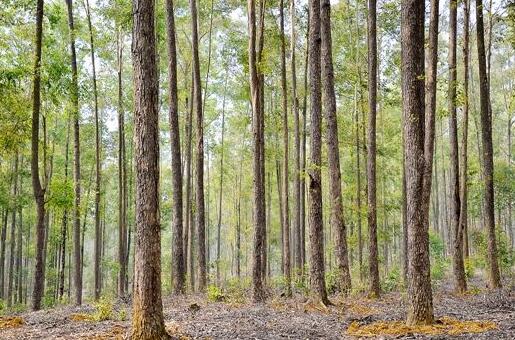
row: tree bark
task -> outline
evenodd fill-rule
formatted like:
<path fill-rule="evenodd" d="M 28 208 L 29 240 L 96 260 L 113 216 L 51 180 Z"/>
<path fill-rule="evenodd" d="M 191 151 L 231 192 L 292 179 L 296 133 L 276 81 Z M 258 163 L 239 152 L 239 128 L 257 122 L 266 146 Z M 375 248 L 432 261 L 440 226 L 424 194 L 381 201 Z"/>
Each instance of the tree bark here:
<path fill-rule="evenodd" d="M 289 161 L 289 143 L 288 110 L 288 95 L 286 77 L 286 63 L 284 19 L 284 0 L 281 0 L 279 10 L 280 15 L 281 53 L 281 79 L 282 101 L 283 127 L 283 144 L 284 148 L 283 159 L 284 166 L 283 167 L 282 179 L 283 183 L 282 187 L 283 191 L 283 220 L 284 260 L 285 292 L 286 296 L 291 296 L 291 270 L 290 239 L 289 203 L 289 169 L 288 165 Z"/>
<path fill-rule="evenodd" d="M 218 209 L 217 238 L 217 247 L 216 270 L 216 274 L 217 284 L 220 285 L 220 274 L 221 246 L 221 235 L 222 213 L 222 208 L 223 186 L 223 178 L 224 144 L 225 122 L 225 113 L 226 95 L 225 90 L 227 87 L 227 80 L 228 76 L 226 74 L 226 78 L 224 84 L 224 93 L 222 103 L 222 115 L 221 138 L 221 144 L 220 167 L 220 175 L 219 186 L 220 184 L 219 193 Z"/>
<path fill-rule="evenodd" d="M 262 122 L 262 111 L 260 105 L 259 87 L 259 82 L 256 59 L 256 23 L 255 0 L 248 0 L 248 20 L 249 42 L 249 70 L 252 112 L 253 114 L 252 121 L 254 152 L 253 168 L 254 180 L 254 248 L 252 270 L 253 292 L 253 299 L 256 303 L 265 299 L 262 278 L 262 268 L 263 266 L 262 255 L 264 244 L 264 233 L 266 226 L 265 210 L 264 204 L 264 182 L 261 169 L 261 162 L 265 160 L 261 158 L 261 146 L 263 142 L 261 130 Z"/>
<path fill-rule="evenodd" d="M 424 177 L 424 82 L 424 2 L 416 0 L 403 0 L 401 12 L 401 34 L 402 52 L 401 61 L 403 108 L 405 140 L 405 160 L 407 191 L 408 252 L 408 304 L 407 323 L 411 325 L 422 324 L 431 324 L 433 320 L 433 312 L 429 256 L 429 242 L 428 227 L 425 221 L 425 212 L 421 209 L 423 205 Z"/>
<path fill-rule="evenodd" d="M 99 119 L 98 104 L 97 79 L 96 74 L 95 53 L 93 32 L 91 20 L 91 12 L 88 0 L 85 0 L 84 4 L 86 12 L 89 32 L 91 61 L 92 65 L 93 83 L 94 109 L 95 131 L 95 169 L 96 173 L 95 186 L 95 242 L 94 247 L 95 251 L 94 260 L 94 278 L 95 286 L 94 297 L 96 301 L 100 298 L 101 290 L 101 241 L 100 218 L 101 181 L 101 131 Z"/>
<path fill-rule="evenodd" d="M 460 224 L 460 195 L 459 166 L 458 133 L 456 107 L 456 90 L 457 84 L 456 55 L 457 47 L 456 43 L 457 37 L 457 1 L 451 0 L 450 5 L 449 30 L 449 78 L 448 99 L 449 121 L 450 153 L 451 166 L 450 171 L 450 180 L 451 202 L 450 206 L 451 214 L 451 227 L 453 235 L 453 268 L 455 291 L 459 293 L 466 291 L 466 282 L 463 255 L 463 231 Z"/>
<path fill-rule="evenodd" d="M 189 0 L 189 4 L 191 13 L 192 40 L 193 56 L 193 79 L 194 95 L 193 102 L 196 114 L 196 129 L 197 137 L 196 160 L 196 176 L 195 180 L 196 196 L 196 217 L 198 245 L 198 283 L 200 292 L 204 291 L 207 285 L 206 251 L 205 240 L 205 216 L 204 193 L 204 145 L 203 126 L 202 93 L 200 74 L 200 64 L 199 60 L 197 10 L 197 5 L 196 0 Z"/>
<path fill-rule="evenodd" d="M 330 201 L 331 209 L 330 222 L 332 227 L 336 233 L 336 245 L 335 254 L 337 263 L 338 287 L 345 294 L 349 293 L 351 286 L 351 281 L 348 258 L 346 228 L 344 220 L 343 205 L 341 187 L 341 179 L 339 149 L 338 128 L 336 112 L 336 101 L 334 85 L 334 76 L 332 54 L 331 27 L 331 6 L 329 0 L 322 0 L 321 5 L 321 37 L 322 73 L 324 108 L 324 114 L 327 126 L 327 133 L 326 140 L 328 152 L 329 173 L 330 187 Z"/>
<path fill-rule="evenodd" d="M 134 22 L 132 52 L 134 72 L 135 113 L 134 117 L 135 135 L 136 183 L 136 234 L 133 296 L 132 331 L 131 338 L 136 339 L 171 339 L 165 329 L 162 309 L 161 290 L 161 243 L 159 209 L 159 141 L 158 114 L 158 79 L 157 75 L 154 13 L 155 7 L 154 1 L 133 0 L 133 18 Z"/>
<path fill-rule="evenodd" d="M 323 235 L 322 185 L 321 180 L 321 155 L 322 151 L 321 130 L 322 117 L 321 86 L 321 27 L 320 4 L 320 0 L 309 0 L 309 14 L 311 18 L 309 29 L 310 42 L 309 51 L 310 104 L 311 134 L 310 162 L 308 171 L 309 179 L 308 191 L 309 195 L 309 229 L 310 251 L 310 280 L 312 293 L 317 300 L 326 305 L 330 304 L 327 295 L 325 284 L 325 275 Z"/>
<path fill-rule="evenodd" d="M 173 185 L 172 208 L 173 214 L 172 216 L 173 248 L 172 259 L 172 286 L 174 294 L 183 294 L 185 290 L 184 246 L 183 244 L 182 193 L 182 169 L 181 158 L 179 124 L 177 77 L 177 62 L 175 18 L 174 15 L 174 4 L 173 0 L 166 1 L 168 47 L 169 61 L 168 65 L 169 73 L 169 117 L 171 148 L 172 168 L 172 187 Z"/>
<path fill-rule="evenodd" d="M 80 195 L 81 191 L 80 160 L 80 138 L 78 92 L 78 77 L 76 53 L 75 42 L 75 35 L 72 0 L 66 0 L 68 15 L 68 20 L 70 44 L 70 56 L 72 73 L 71 92 L 71 100 L 74 131 L 74 190 L 75 194 L 73 214 L 74 224 L 74 260 L 75 268 L 74 274 L 75 296 L 75 305 L 81 305 L 82 301 L 82 282 L 80 244 Z"/>
<path fill-rule="evenodd" d="M 32 111 L 31 162 L 31 171 L 33 191 L 36 203 L 36 257 L 34 275 L 34 281 L 32 301 L 32 309 L 36 311 L 41 308 L 41 301 L 44 291 L 44 261 L 43 257 L 45 230 L 44 218 L 45 214 L 45 188 L 42 187 L 39 172 L 39 124 L 41 104 L 40 90 L 41 86 L 41 63 L 42 47 L 43 25 L 44 0 L 37 0 L 36 19 L 36 28 L 34 66 L 33 83 L 33 102 Z M 3 276 L 2 278 L 2 288 L 3 286 Z M 0 265 L 4 266 L 3 261 Z M 5 239 L 2 232 L 2 237 Z"/>
<path fill-rule="evenodd" d="M 10 243 L 9 271 L 8 279 L 7 302 L 8 307 L 12 305 L 14 298 L 14 275 L 15 253 L 16 241 L 15 237 L 16 227 L 16 215 L 18 211 L 16 207 L 18 203 L 17 201 L 18 191 L 18 172 L 19 156 L 17 152 L 14 157 L 13 178 L 13 192 L 12 192 L 15 203 L 12 210 L 11 224 Z"/>
<path fill-rule="evenodd" d="M 368 0 L 368 68 L 369 106 L 368 125 L 367 148 L 367 158 L 368 218 L 369 240 L 369 271 L 370 295 L 378 298 L 380 293 L 378 259 L 377 230 L 377 214 L 376 183 L 376 129 L 377 95 L 377 39 L 376 16 L 376 0 Z"/>
<path fill-rule="evenodd" d="M 480 90 L 481 118 L 482 156 L 482 161 L 484 185 L 484 195 L 485 214 L 484 221 L 488 236 L 488 252 L 487 256 L 488 268 L 488 288 L 495 289 L 501 287 L 501 282 L 497 254 L 497 247 L 495 231 L 494 202 L 493 163 L 492 122 L 489 84 L 486 67 L 483 14 L 483 5 L 482 0 L 476 0 L 476 18 L 477 40 L 478 59 Z"/>

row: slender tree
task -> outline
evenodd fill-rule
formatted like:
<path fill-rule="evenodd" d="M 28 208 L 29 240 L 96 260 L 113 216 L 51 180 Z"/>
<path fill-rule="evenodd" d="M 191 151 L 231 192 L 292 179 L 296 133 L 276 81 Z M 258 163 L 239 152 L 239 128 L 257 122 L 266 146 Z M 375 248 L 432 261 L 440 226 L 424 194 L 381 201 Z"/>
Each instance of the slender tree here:
<path fill-rule="evenodd" d="M 469 33 L 470 11 L 470 0 L 464 0 L 463 11 L 464 22 L 463 25 L 463 67 L 464 71 L 463 76 L 463 89 L 464 93 L 463 104 L 462 132 L 461 153 L 461 177 L 460 182 L 461 186 L 460 193 L 460 204 L 459 227 L 463 234 L 464 247 L 463 256 L 468 257 L 468 189 L 467 185 L 468 177 L 467 171 L 468 167 L 468 132 L 469 110 L 469 53 Z"/>
<path fill-rule="evenodd" d="M 478 58 L 480 99 L 481 133 L 482 147 L 482 160 L 484 187 L 484 206 L 485 210 L 484 221 L 488 236 L 488 250 L 487 254 L 488 270 L 488 284 L 489 288 L 493 289 L 501 287 L 501 282 L 498 261 L 497 248 L 495 230 L 494 201 L 493 168 L 492 122 L 491 111 L 490 92 L 486 66 L 483 13 L 483 4 L 482 0 L 476 0 L 476 19 L 477 41 Z"/>
<path fill-rule="evenodd" d="M 463 293 L 466 289 L 466 282 L 463 255 L 463 232 L 459 223 L 460 205 L 459 163 L 457 115 L 456 112 L 456 104 L 457 70 L 456 66 L 457 38 L 457 1 L 451 0 L 449 4 L 450 8 L 449 25 L 449 78 L 448 99 L 449 121 L 450 153 L 451 166 L 450 169 L 450 194 L 451 228 L 453 235 L 453 269 L 456 292 Z"/>
<path fill-rule="evenodd" d="M 44 291 L 44 285 L 45 281 L 44 274 L 44 262 L 43 255 L 45 235 L 45 226 L 44 222 L 45 210 L 45 188 L 42 187 L 39 172 L 39 124 L 41 105 L 41 65 L 43 26 L 44 0 L 37 0 L 35 45 L 34 60 L 32 117 L 31 155 L 32 153 L 31 166 L 32 186 L 36 204 L 36 209 L 37 213 L 36 220 L 36 257 L 34 275 L 34 283 L 32 299 L 32 310 L 39 310 L 41 307 L 41 301 Z M 5 219 L 7 216 L 7 211 L 5 211 Z M 1 263 L 2 269 L 5 263 Z"/>
<path fill-rule="evenodd" d="M 180 142 L 177 85 L 177 68 L 176 35 L 174 12 L 174 4 L 173 0 L 166 0 L 167 26 L 167 42 L 169 58 L 168 66 L 169 72 L 169 117 L 172 163 L 172 183 L 173 187 L 172 208 L 173 213 L 172 220 L 173 241 L 172 266 L 172 286 L 175 294 L 180 294 L 184 293 L 185 287 L 185 276 L 183 235 L 182 186 L 182 171 Z"/>
<path fill-rule="evenodd" d="M 259 82 L 257 69 L 256 44 L 256 21 L 255 0 L 248 0 L 248 20 L 249 42 L 249 68 L 250 86 L 252 110 L 252 121 L 254 152 L 253 162 L 254 188 L 254 239 L 252 272 L 253 290 L 253 300 L 257 302 L 264 300 L 264 291 L 262 279 L 262 255 L 264 244 L 264 233 L 266 220 L 265 216 L 264 201 L 264 182 L 262 178 L 261 163 L 261 145 L 263 142 L 261 134 L 261 112 L 259 90 Z"/>
<path fill-rule="evenodd" d="M 321 90 L 321 29 L 320 0 L 309 0 L 309 7 L 310 22 L 309 31 L 310 40 L 309 55 L 310 100 L 311 135 L 310 162 L 308 171 L 309 177 L 308 191 L 309 197 L 309 209 L 308 213 L 309 229 L 310 259 L 310 280 L 312 293 L 321 303 L 326 305 L 330 303 L 328 299 L 325 284 L 325 269 L 324 260 L 322 200 L 321 165 L 321 153 L 322 149 L 321 134 L 322 113 Z"/>
<path fill-rule="evenodd" d="M 369 270 L 370 294 L 375 297 L 378 297 L 380 293 L 378 256 L 377 233 L 377 210 L 376 187 L 376 123 L 377 101 L 377 53 L 376 0 L 368 0 L 368 68 L 369 104 L 367 147 L 367 160 L 368 216 L 369 242 Z"/>
<path fill-rule="evenodd" d="M 422 195 L 424 188 L 423 178 L 424 168 L 424 58 L 424 2 L 416 0 L 403 0 L 401 12 L 401 41 L 402 45 L 401 62 L 403 107 L 405 142 L 405 158 L 407 193 L 408 252 L 408 304 L 407 323 L 411 325 L 416 324 L 431 324 L 433 320 L 433 312 L 429 256 L 429 244 L 428 227 L 425 223 L 424 213 L 421 209 L 423 204 Z"/>
<path fill-rule="evenodd" d="M 73 0 L 66 0 L 68 15 L 68 20 L 70 43 L 70 54 L 72 74 L 71 91 L 71 98 L 74 139 L 74 188 L 75 196 L 73 213 L 74 227 L 74 269 L 75 303 L 80 306 L 82 302 L 82 272 L 80 226 L 80 202 L 81 186 L 80 163 L 80 138 L 79 115 L 78 90 L 78 78 L 77 63 L 75 43 L 75 33 L 73 13 Z"/>
<path fill-rule="evenodd" d="M 288 104 L 287 100 L 288 96 L 286 76 L 286 55 L 284 21 L 284 0 L 281 0 L 279 11 L 280 15 L 281 47 L 281 84 L 282 96 L 283 130 L 283 142 L 284 146 L 283 161 L 284 162 L 282 177 L 283 183 L 282 187 L 283 191 L 283 220 L 284 260 L 284 269 L 286 292 L 285 291 L 286 296 L 291 296 L 291 277 L 290 232 L 289 205 L 289 139 L 288 116 Z"/>
<path fill-rule="evenodd" d="M 95 288 L 94 297 L 96 301 L 100 298 L 101 290 L 101 243 L 100 212 L 101 188 L 101 132 L 99 115 L 98 102 L 97 80 L 96 73 L 95 50 L 93 30 L 91 20 L 91 12 L 89 4 L 89 0 L 85 0 L 84 4 L 86 12 L 89 32 L 90 51 L 92 67 L 92 73 L 94 105 L 95 135 L 95 172 L 96 176 L 95 181 L 95 245 L 94 268 L 94 276 Z"/>
<path fill-rule="evenodd" d="M 136 339 L 170 339 L 165 329 L 162 309 L 161 290 L 161 242 L 159 214 L 159 139 L 158 116 L 158 81 L 157 74 L 154 17 L 155 6 L 154 1 L 133 0 L 133 34 L 132 53 L 134 74 L 135 112 L 134 116 L 135 132 L 136 188 L 136 225 L 132 325 L 132 331 L 131 338 Z"/>
<path fill-rule="evenodd" d="M 336 256 L 338 275 L 338 285 L 341 291 L 345 293 L 349 292 L 351 288 L 351 280 L 349 266 L 347 245 L 346 230 L 344 219 L 342 198 L 338 132 L 336 112 L 336 101 L 334 85 L 334 76 L 332 55 L 330 1 L 328 0 L 322 0 L 321 5 L 321 43 L 323 96 L 324 100 L 324 114 L 327 126 L 327 142 L 329 166 L 330 192 L 331 214 L 330 218 L 332 227 L 336 232 Z"/>
<path fill-rule="evenodd" d="M 193 102 L 196 114 L 196 130 L 197 138 L 195 178 L 196 200 L 196 216 L 198 248 L 197 247 L 198 257 L 199 290 L 204 291 L 207 285 L 206 253 L 205 238 L 205 216 L 204 193 L 204 154 L 203 129 L 202 92 L 200 76 L 200 71 L 199 50 L 198 45 L 199 41 L 198 37 L 197 6 L 196 0 L 189 0 L 189 4 L 191 13 L 192 40 L 193 58 L 193 79 L 194 95 Z"/>

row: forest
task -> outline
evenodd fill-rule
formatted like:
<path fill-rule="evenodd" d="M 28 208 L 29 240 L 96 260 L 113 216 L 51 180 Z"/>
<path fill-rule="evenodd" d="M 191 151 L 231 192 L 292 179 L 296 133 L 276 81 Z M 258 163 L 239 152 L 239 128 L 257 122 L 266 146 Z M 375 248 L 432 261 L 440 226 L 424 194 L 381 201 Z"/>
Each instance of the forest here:
<path fill-rule="evenodd" d="M 508 0 L 0 0 L 0 339 L 352 339 L 356 338 L 515 339 L 515 239 L 514 232 L 515 176 L 512 134 L 515 123 L 515 2 Z"/>

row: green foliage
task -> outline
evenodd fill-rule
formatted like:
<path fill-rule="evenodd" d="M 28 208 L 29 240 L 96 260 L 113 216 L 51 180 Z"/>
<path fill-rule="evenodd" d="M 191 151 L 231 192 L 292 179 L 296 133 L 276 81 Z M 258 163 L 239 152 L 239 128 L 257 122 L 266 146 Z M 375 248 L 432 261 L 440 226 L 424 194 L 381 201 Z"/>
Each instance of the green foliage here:
<path fill-rule="evenodd" d="M 112 319 L 113 313 L 113 303 L 112 299 L 102 296 L 98 301 L 93 304 L 95 308 L 95 312 L 92 315 L 92 319 L 95 321 L 103 321 Z"/>
<path fill-rule="evenodd" d="M 209 301 L 216 302 L 220 302 L 224 300 L 225 298 L 225 296 L 221 288 L 217 287 L 216 285 L 210 284 L 207 289 L 207 297 Z"/>
<path fill-rule="evenodd" d="M 440 236 L 436 233 L 430 232 L 429 235 L 429 241 L 431 261 L 431 278 L 434 283 L 441 281 L 445 276 L 449 265 L 448 261 L 444 258 L 444 243 Z"/>
<path fill-rule="evenodd" d="M 402 281 L 401 274 L 400 270 L 398 266 L 395 266 L 389 271 L 387 276 L 381 281 L 381 290 L 384 292 L 390 292 L 399 289 L 402 285 Z"/>

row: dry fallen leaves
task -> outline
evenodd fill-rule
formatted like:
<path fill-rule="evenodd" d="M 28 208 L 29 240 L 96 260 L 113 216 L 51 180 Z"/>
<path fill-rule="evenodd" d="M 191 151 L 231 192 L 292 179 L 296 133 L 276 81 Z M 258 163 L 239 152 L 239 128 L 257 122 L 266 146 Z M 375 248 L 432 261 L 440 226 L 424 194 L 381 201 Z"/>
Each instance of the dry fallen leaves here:
<path fill-rule="evenodd" d="M 401 336 L 411 334 L 442 335 L 440 334 L 456 335 L 468 333 L 481 333 L 498 328 L 494 322 L 488 321 L 463 321 L 448 317 L 442 317 L 431 325 L 426 325 L 408 326 L 402 321 L 380 321 L 369 324 L 363 325 L 356 321 L 351 323 L 346 332 L 347 335 L 366 337 L 373 337 L 382 335 Z"/>
<path fill-rule="evenodd" d="M 0 317 L 0 329 L 17 328 L 23 326 L 25 323 L 24 319 L 18 316 L 14 316 L 16 317 Z"/>

